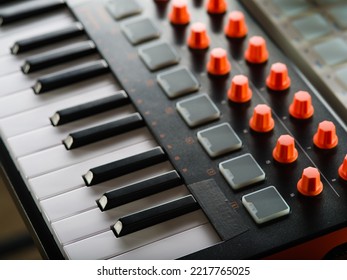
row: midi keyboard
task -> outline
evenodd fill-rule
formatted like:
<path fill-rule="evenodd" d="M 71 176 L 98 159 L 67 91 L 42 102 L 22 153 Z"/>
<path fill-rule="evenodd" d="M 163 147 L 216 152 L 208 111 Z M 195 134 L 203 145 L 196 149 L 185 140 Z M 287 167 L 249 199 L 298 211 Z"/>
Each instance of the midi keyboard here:
<path fill-rule="evenodd" d="M 333 247 L 347 241 L 333 236 L 346 236 L 347 208 L 347 136 L 345 124 L 316 89 L 270 38 L 239 1 L 189 1 L 117 0 L 55 1 L 30 0 L 0 4 L 0 85 L 0 113 L 1 161 L 3 172 L 44 256 L 51 259 L 248 259 L 271 258 L 283 252 L 330 236 L 328 249 L 324 245 L 317 254 L 308 254 L 308 258 L 321 258 Z M 294 258 L 306 258 L 302 251 L 297 250 Z"/>

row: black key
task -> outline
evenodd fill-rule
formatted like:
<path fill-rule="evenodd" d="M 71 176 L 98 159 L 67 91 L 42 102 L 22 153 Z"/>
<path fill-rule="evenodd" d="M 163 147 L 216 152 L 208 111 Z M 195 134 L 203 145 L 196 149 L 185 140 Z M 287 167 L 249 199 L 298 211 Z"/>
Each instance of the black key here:
<path fill-rule="evenodd" d="M 109 71 L 108 65 L 105 60 L 99 60 L 97 61 L 89 62 L 84 64 L 66 69 L 55 73 L 49 74 L 38 79 L 33 88 L 35 94 L 41 94 L 51 90 L 57 89 L 66 86 L 103 74 Z"/>
<path fill-rule="evenodd" d="M 20 40 L 14 43 L 11 49 L 12 54 L 18 54 L 48 45 L 82 35 L 84 34 L 84 29 L 81 23 L 77 22 L 70 26 L 57 30 L 39 35 L 29 38 Z"/>
<path fill-rule="evenodd" d="M 56 10 L 61 8 L 66 7 L 65 0 L 36 0 L 34 1 L 24 1 L 23 3 L 5 8 L 0 10 L 0 25 L 4 25 L 13 22 L 21 20 L 48 12 Z"/>
<path fill-rule="evenodd" d="M 30 73 L 47 68 L 60 64 L 74 60 L 88 55 L 96 53 L 96 48 L 95 44 L 91 41 L 87 41 L 85 42 L 81 42 L 64 47 L 29 57 L 25 61 L 22 67 L 21 67 L 24 74 Z"/>
<path fill-rule="evenodd" d="M 176 171 L 171 171 L 164 174 L 130 185 L 114 190 L 105 193 L 97 202 L 99 208 L 103 211 L 105 211 L 119 206 L 145 197 L 164 191 L 182 184 L 182 180 Z"/>
<path fill-rule="evenodd" d="M 135 129 L 144 126 L 144 122 L 142 118 L 139 113 L 135 113 L 125 117 L 108 123 L 93 127 L 83 130 L 69 134 L 67 138 L 63 142 L 67 150 L 74 149 L 80 147 L 99 141 L 103 140 L 107 138 L 121 134 Z"/>
<path fill-rule="evenodd" d="M 157 147 L 142 153 L 109 163 L 101 166 L 90 169 L 86 174 L 82 176 L 87 186 L 91 186 L 96 184 L 128 174 L 156 164 L 167 160 L 166 154 L 164 152 L 161 147 Z"/>
<path fill-rule="evenodd" d="M 120 237 L 160 223 L 180 216 L 199 209 L 199 205 L 191 194 L 182 198 L 177 199 L 167 203 L 157 206 L 119 218 L 119 220 L 110 228 L 114 233 L 116 237 Z"/>
<path fill-rule="evenodd" d="M 13 2 L 12 3 L 17 0 L 0 0 L 0 4 L 7 3 Z"/>
<path fill-rule="evenodd" d="M 72 122 L 77 120 L 107 111 L 113 109 L 123 106 L 130 103 L 130 101 L 127 95 L 124 91 L 120 91 L 109 97 L 107 97 L 86 103 L 82 104 L 72 107 L 57 111 L 50 119 L 53 126 L 57 126 Z"/>

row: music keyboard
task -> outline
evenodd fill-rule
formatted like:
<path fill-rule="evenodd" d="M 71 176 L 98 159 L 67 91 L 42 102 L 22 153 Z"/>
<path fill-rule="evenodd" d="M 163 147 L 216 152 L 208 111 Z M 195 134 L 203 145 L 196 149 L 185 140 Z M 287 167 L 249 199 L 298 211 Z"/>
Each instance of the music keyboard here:
<path fill-rule="evenodd" d="M 30 196 L 30 207 L 23 206 L 25 212 L 38 211 L 29 218 L 47 228 L 43 233 L 34 226 L 48 258 L 99 259 L 257 258 L 343 227 L 346 222 L 346 193 L 343 187 L 346 183 L 337 172 L 347 152 L 343 143 L 332 149 L 318 149 L 311 139 L 324 120 L 332 121 L 341 144 L 346 136 L 345 126 L 313 88 L 248 15 L 242 6 L 236 2 L 228 1 L 229 11 L 241 10 L 246 17 L 249 33 L 245 39 L 226 39 L 223 33 L 228 18 L 226 13 L 219 14 L 207 13 L 203 1 L 188 2 L 192 20 L 205 22 L 211 38 L 209 50 L 195 50 L 186 46 L 190 25 L 170 23 L 167 16 L 181 1 L 146 1 L 129 1 L 129 6 L 119 1 L 68 1 L 54 13 L 41 13 L 32 19 L 10 23 L 1 29 L 0 112 L 0 129 L 2 145 L 3 166 L 16 193 L 26 193 L 20 200 L 24 206 Z M 245 62 L 243 56 L 247 39 L 255 35 L 265 37 L 270 54 L 269 63 L 253 65 Z M 297 120 L 289 116 L 288 108 L 298 90 L 310 92 L 316 115 L 308 120 Z M 279 163 L 272 156 L 279 136 L 288 134 L 294 137 L 300 158 L 294 163 Z M 297 183 L 309 166 L 319 171 L 325 190 L 316 197 L 307 197 L 297 189 Z M 291 83 L 290 90 L 277 92 L 266 87 L 266 76 L 278 60 L 287 65 Z M 241 74 L 248 76 L 253 95 L 250 102 L 229 101 L 227 94 L 233 78 Z M 230 75 L 207 73 L 206 66 L 215 47 L 224 47 L 231 63 Z M 275 128 L 258 132 L 249 123 L 256 115 L 256 105 L 271 107 Z M 107 210 L 100 208 L 109 192 L 124 189 L 134 193 L 124 205 L 121 199 Z M 85 32 L 54 39 L 61 30 L 82 25 Z M 103 99 L 117 97 L 127 100 L 111 108 L 99 104 Z M 165 187 L 169 174 L 177 176 L 179 183 Z M 70 115 L 62 125 L 53 125 L 64 113 Z M 89 46 L 87 52 L 75 51 L 76 44 Z M 154 177 L 163 177 L 164 183 L 152 187 Z M 137 185 L 146 186 L 146 194 Z M 36 72 L 29 65 L 39 65 Z M 31 0 L 32 4 L 46 2 Z"/>

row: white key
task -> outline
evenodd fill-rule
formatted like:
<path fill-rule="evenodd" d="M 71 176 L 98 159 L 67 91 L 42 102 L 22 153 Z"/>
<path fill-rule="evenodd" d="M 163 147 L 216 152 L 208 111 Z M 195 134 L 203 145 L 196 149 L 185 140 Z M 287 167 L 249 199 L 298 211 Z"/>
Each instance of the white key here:
<path fill-rule="evenodd" d="M 58 100 L 57 102 L 49 103 L 45 106 L 42 106 L 38 108 L 14 115 L 4 119 L 0 120 L 0 129 L 2 134 L 2 138 L 8 138 L 48 126 L 52 126 L 49 119 L 56 111 L 81 104 L 102 98 L 114 95 L 118 91 L 118 87 L 114 84 L 109 83 L 109 85 L 90 91 L 81 93 L 78 95 L 70 97 L 66 95 L 66 98 L 62 100 Z"/>
<path fill-rule="evenodd" d="M 31 178 L 45 174 L 95 157 L 115 150 L 127 147 L 152 139 L 151 135 L 147 128 L 141 128 L 130 132 L 85 146 L 72 150 L 68 150 L 62 145 L 58 146 L 30 155 L 18 159 L 19 169 L 25 178 Z"/>
<path fill-rule="evenodd" d="M 36 75 L 31 76 L 25 75 L 21 72 L 18 71 L 5 76 L 0 77 L 0 84 L 2 85 L 2 89 L 0 92 L 0 98 L 11 94 L 16 92 L 25 90 L 26 89 L 30 89 L 34 84 L 35 78 L 38 75 L 34 76 Z"/>
<path fill-rule="evenodd" d="M 153 226 L 119 238 L 115 237 L 112 231 L 108 231 L 82 240 L 68 245 L 64 246 L 64 250 L 68 259 L 104 259 L 116 256 L 154 242 L 197 227 L 203 224 L 207 224 L 205 216 L 202 214 L 201 210 L 198 210 L 171 220 Z M 195 238 L 199 240 L 199 235 L 202 233 L 197 230 Z M 201 230 L 205 236 L 205 227 L 201 229 Z M 201 247 L 206 247 L 203 243 Z M 165 248 L 161 248 L 161 250 L 165 250 Z"/>
<path fill-rule="evenodd" d="M 121 150 L 116 150 L 81 163 L 46 174 L 29 180 L 28 187 L 37 200 L 42 200 L 68 192 L 75 189 L 81 188 L 86 186 L 81 176 L 89 170 L 91 166 L 101 165 L 105 163 L 114 160 L 121 152 L 129 156 L 147 150 L 156 146 L 156 144 L 152 141 L 146 141 Z M 162 164 L 147 168 L 136 172 L 136 176 L 132 176 L 133 173 L 125 175 L 115 179 L 98 184 L 96 189 L 103 188 L 112 188 L 118 186 L 136 182 L 136 181 L 146 177 L 153 172 L 164 172 L 172 169 L 172 167 L 166 163 L 162 163 Z"/>
<path fill-rule="evenodd" d="M 131 174 L 133 176 L 128 176 L 123 178 L 111 180 L 105 184 L 91 187 L 84 186 L 75 190 L 58 195 L 51 198 L 40 201 L 40 207 L 48 220 L 46 221 L 52 222 L 60 220 L 89 210 L 97 207 L 96 200 L 100 198 L 106 191 L 119 187 L 133 183 L 137 181 L 158 175 L 172 170 L 172 166 L 167 163 L 159 166 L 153 166 L 141 172 L 135 172 Z M 75 174 L 76 177 L 79 174 Z"/>
<path fill-rule="evenodd" d="M 88 128 L 119 119 L 136 112 L 132 105 L 128 105 L 123 107 L 90 117 L 59 127 L 48 126 L 43 128 L 14 137 L 8 139 L 8 145 L 12 151 L 12 154 L 16 157 L 20 157 L 34 153 L 56 146 L 61 145 L 62 141 L 72 132 Z"/>
<path fill-rule="evenodd" d="M 112 258 L 112 260 L 143 260 L 147 259 L 156 260 L 168 260 L 177 259 L 182 257 L 212 246 L 220 242 L 222 242 L 210 223 L 202 225 L 163 239 L 157 241 Z"/>
<path fill-rule="evenodd" d="M 110 85 L 111 83 L 115 83 L 115 78 L 110 74 L 105 75 L 90 79 L 87 81 L 60 89 L 55 90 L 49 93 L 40 95 L 35 95 L 32 89 L 27 90 L 1 98 L 0 99 L 0 119 L 6 117 L 19 113 L 21 113 L 41 106 L 45 106 L 50 103 L 60 100 L 63 100 L 69 97 L 74 96 Z"/>
<path fill-rule="evenodd" d="M 19 72 L 20 68 L 23 63 L 24 60 L 17 57 L 9 54 L 10 55 L 0 56 L 0 65 L 2 65 L 0 68 L 0 77 L 16 72 Z"/>
<path fill-rule="evenodd" d="M 60 244 L 65 245 L 109 230 L 111 225 L 112 225 L 121 217 L 128 214 L 140 211 L 144 209 L 174 200 L 189 194 L 189 192 L 185 186 L 180 186 L 136 201 L 118 207 L 105 212 L 103 212 L 98 208 L 93 209 L 71 217 L 56 222 L 52 224 L 53 229 L 59 240 Z M 91 203 L 96 206 L 95 199 Z M 84 200 L 83 195 L 79 200 Z M 71 203 L 71 200 L 66 203 Z M 75 203 L 78 203 L 78 199 Z"/>

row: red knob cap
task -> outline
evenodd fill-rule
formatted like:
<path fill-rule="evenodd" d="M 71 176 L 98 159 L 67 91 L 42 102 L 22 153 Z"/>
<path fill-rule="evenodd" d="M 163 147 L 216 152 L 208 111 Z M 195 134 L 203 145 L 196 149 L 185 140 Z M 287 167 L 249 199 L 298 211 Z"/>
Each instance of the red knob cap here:
<path fill-rule="evenodd" d="M 209 0 L 207 4 L 207 9 L 208 13 L 215 14 L 221 14 L 226 12 L 227 8 L 227 4 L 225 0 Z"/>
<path fill-rule="evenodd" d="M 228 22 L 226 26 L 224 31 L 226 36 L 230 38 L 241 38 L 247 35 L 248 29 L 246 23 L 245 18 L 243 13 L 239 11 L 234 11 L 229 13 L 228 18 Z"/>
<path fill-rule="evenodd" d="M 333 122 L 329 121 L 324 121 L 320 123 L 319 123 L 317 131 L 313 138 L 313 141 L 316 146 L 322 149 L 331 149 L 337 146 L 338 142 L 338 138 L 336 134 L 336 128 Z"/>
<path fill-rule="evenodd" d="M 266 42 L 262 37 L 258 36 L 254 36 L 249 39 L 248 46 L 245 53 L 245 60 L 251 63 L 260 64 L 265 62 L 268 60 L 269 54 L 267 49 Z"/>
<path fill-rule="evenodd" d="M 183 25 L 188 24 L 190 20 L 190 15 L 188 10 L 187 1 L 185 0 L 174 0 L 172 4 L 171 13 L 170 11 L 169 17 L 170 21 L 172 24 Z"/>
<path fill-rule="evenodd" d="M 282 135 L 278 138 L 276 146 L 273 151 L 273 156 L 275 160 L 281 163 L 291 163 L 295 161 L 297 159 L 298 155 L 297 149 L 295 147 L 295 141 L 293 137 L 289 135 Z"/>
<path fill-rule="evenodd" d="M 234 102 L 241 103 L 247 102 L 251 99 L 252 95 L 252 91 L 249 87 L 249 83 L 247 77 L 243 75 L 235 75 L 232 80 L 231 85 L 228 91 L 228 99 Z"/>
<path fill-rule="evenodd" d="M 228 74 L 231 70 L 231 65 L 229 61 L 228 60 L 227 53 L 224 49 L 220 48 L 216 48 L 211 51 L 209 61 L 207 65 L 207 72 L 213 75 L 224 75 Z"/>
<path fill-rule="evenodd" d="M 207 32 L 206 27 L 204 23 L 197 22 L 192 25 L 190 29 L 190 35 L 188 39 L 188 46 L 193 49 L 205 49 L 209 47 L 210 40 L 208 35 Z"/>
<path fill-rule="evenodd" d="M 253 116 L 251 118 L 249 122 L 250 127 L 255 131 L 260 132 L 267 132 L 271 131 L 274 127 L 274 121 L 272 117 L 272 115 L 271 108 L 265 104 L 260 104 L 255 107 L 253 112 Z"/>
<path fill-rule="evenodd" d="M 298 119 L 305 119 L 309 118 L 313 115 L 314 111 L 314 109 L 312 105 L 312 101 L 311 96 L 308 92 L 304 91 L 300 91 L 296 93 L 295 93 L 292 104 L 290 105 L 289 110 L 290 115 Z"/>
<path fill-rule="evenodd" d="M 290 87 L 291 81 L 289 77 L 287 67 L 285 64 L 281 63 L 276 63 L 271 66 L 271 68 L 270 73 L 266 80 L 266 83 L 269 88 L 276 91 L 282 91 L 287 89 Z"/>
<path fill-rule="evenodd" d="M 342 179 L 347 181 L 347 154 L 344 159 L 342 164 L 340 166 L 338 170 L 339 175 Z"/>
<path fill-rule="evenodd" d="M 320 174 L 319 172 L 316 168 L 310 167 L 303 169 L 302 178 L 298 181 L 297 186 L 298 191 L 302 194 L 306 196 L 315 196 L 321 193 L 323 189 L 323 185 L 320 179 Z"/>

